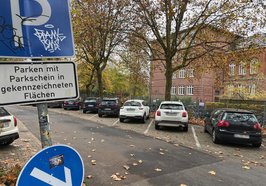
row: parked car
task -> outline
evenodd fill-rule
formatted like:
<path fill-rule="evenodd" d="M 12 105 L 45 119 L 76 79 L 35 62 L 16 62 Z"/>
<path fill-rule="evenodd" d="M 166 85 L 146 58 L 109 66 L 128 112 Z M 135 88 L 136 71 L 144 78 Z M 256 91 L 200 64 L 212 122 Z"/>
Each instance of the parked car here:
<path fill-rule="evenodd" d="M 2 107 L 0 107 L 0 145 L 8 145 L 12 143 L 15 140 L 19 138 L 19 131 L 17 125 L 17 121 L 16 117 L 11 114 L 5 109 Z"/>
<path fill-rule="evenodd" d="M 144 124 L 149 117 L 150 109 L 147 105 L 144 100 L 140 100 L 134 99 L 131 100 L 127 100 L 124 104 L 120 109 L 119 117 L 120 121 L 120 122 L 124 122 L 125 119 L 138 119 L 142 121 Z"/>
<path fill-rule="evenodd" d="M 70 109 L 68 110 L 72 109 L 79 110 L 82 108 L 82 104 L 83 104 L 80 98 L 76 99 L 73 99 L 65 101 L 64 102 L 63 107 L 65 110 Z"/>
<path fill-rule="evenodd" d="M 54 101 L 52 102 L 47 102 L 47 107 L 50 108 L 62 108 L 64 103 L 64 101 Z"/>
<path fill-rule="evenodd" d="M 246 110 L 233 109 L 221 108 L 222 109 L 217 109 L 212 112 L 210 117 L 205 118 L 204 132 L 207 132 L 211 134 L 213 143 L 218 143 L 228 141 L 226 142 L 240 143 L 251 144 L 255 147 L 260 147 L 262 142 L 262 136 L 261 127 L 254 113 Z"/>
<path fill-rule="evenodd" d="M 183 103 L 178 101 L 162 101 L 158 109 L 155 114 L 155 128 L 156 130 L 160 129 L 161 125 L 163 127 L 182 127 L 184 131 L 188 132 L 188 115 L 187 111 L 186 111 Z"/>
<path fill-rule="evenodd" d="M 84 100 L 83 105 L 83 113 L 92 112 L 98 113 L 98 109 L 100 102 L 101 104 L 101 99 L 96 97 L 88 97 Z"/>
<path fill-rule="evenodd" d="M 119 112 L 121 105 L 121 103 L 119 99 L 117 98 L 103 98 L 100 104 L 99 105 L 98 112 L 98 116 L 101 117 L 104 115 L 110 116 L 114 116 L 118 117 L 119 116 Z"/>

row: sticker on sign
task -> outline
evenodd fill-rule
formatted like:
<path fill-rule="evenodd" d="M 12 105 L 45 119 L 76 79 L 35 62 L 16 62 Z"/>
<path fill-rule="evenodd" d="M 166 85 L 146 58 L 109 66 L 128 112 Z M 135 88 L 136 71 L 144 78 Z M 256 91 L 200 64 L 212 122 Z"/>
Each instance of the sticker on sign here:
<path fill-rule="evenodd" d="M 36 103 L 48 101 L 77 98 L 79 95 L 77 80 L 76 69 L 75 63 L 71 62 L 43 62 L 40 61 L 36 62 L 8 62 L 0 62 L 0 106 L 5 105 L 28 103 L 34 102 Z"/>

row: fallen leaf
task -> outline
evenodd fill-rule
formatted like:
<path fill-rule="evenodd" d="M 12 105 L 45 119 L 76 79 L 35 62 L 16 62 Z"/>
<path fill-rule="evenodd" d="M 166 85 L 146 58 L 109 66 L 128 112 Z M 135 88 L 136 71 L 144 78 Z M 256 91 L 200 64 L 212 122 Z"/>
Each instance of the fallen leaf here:
<path fill-rule="evenodd" d="M 140 163 L 140 164 L 144 162 L 141 160 L 139 160 L 138 163 Z"/>
<path fill-rule="evenodd" d="M 214 171 L 209 171 L 208 173 L 212 175 L 216 175 L 216 172 Z"/>
<path fill-rule="evenodd" d="M 135 145 L 130 145 L 130 147 L 135 147 Z"/>
<path fill-rule="evenodd" d="M 160 172 L 162 171 L 162 169 L 156 168 L 155 171 Z"/>
<path fill-rule="evenodd" d="M 102 144 L 105 140 L 103 139 L 101 140 Z"/>
<path fill-rule="evenodd" d="M 138 164 L 134 162 L 132 165 L 135 166 L 139 165 Z"/>
<path fill-rule="evenodd" d="M 91 163 L 92 165 L 96 165 L 96 160 L 91 160 Z"/>
<path fill-rule="evenodd" d="M 93 156 L 89 155 L 88 154 L 88 158 L 91 158 Z"/>
<path fill-rule="evenodd" d="M 164 153 L 162 152 L 159 153 L 162 155 L 164 155 Z"/>
<path fill-rule="evenodd" d="M 97 149 L 92 149 L 92 152 L 95 152 L 96 150 Z"/>
<path fill-rule="evenodd" d="M 188 186 L 185 184 L 180 184 L 180 186 Z"/>
<path fill-rule="evenodd" d="M 89 175 L 85 178 L 89 179 L 92 179 L 92 175 Z"/>
<path fill-rule="evenodd" d="M 123 180 L 116 175 L 114 174 L 110 177 L 114 180 L 116 181 L 120 181 Z"/>
<path fill-rule="evenodd" d="M 136 156 L 134 154 L 130 154 L 131 157 Z"/>
<path fill-rule="evenodd" d="M 248 166 L 242 166 L 243 169 L 250 170 L 250 167 Z"/>
<path fill-rule="evenodd" d="M 122 166 L 127 170 L 129 170 L 131 168 L 127 165 Z"/>

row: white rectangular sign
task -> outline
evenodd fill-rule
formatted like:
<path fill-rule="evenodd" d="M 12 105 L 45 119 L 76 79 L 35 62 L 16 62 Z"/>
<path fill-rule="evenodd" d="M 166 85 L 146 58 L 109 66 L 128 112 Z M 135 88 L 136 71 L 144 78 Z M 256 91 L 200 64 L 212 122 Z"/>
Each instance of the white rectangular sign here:
<path fill-rule="evenodd" d="M 35 61 L 31 62 L 0 62 L 0 106 L 5 105 L 28 103 L 34 102 L 35 103 L 56 100 L 70 99 L 77 98 L 79 94 L 76 71 L 76 67 L 75 63 L 71 62 L 50 62 Z"/>

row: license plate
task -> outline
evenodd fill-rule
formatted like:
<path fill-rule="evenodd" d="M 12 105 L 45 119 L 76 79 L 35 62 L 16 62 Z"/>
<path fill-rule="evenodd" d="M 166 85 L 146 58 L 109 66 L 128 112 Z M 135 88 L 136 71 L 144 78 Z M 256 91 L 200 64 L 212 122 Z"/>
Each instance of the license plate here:
<path fill-rule="evenodd" d="M 88 105 L 88 107 L 93 107 L 93 105 Z"/>
<path fill-rule="evenodd" d="M 105 108 L 105 110 L 109 110 L 108 111 L 112 109 L 110 108 Z"/>
<path fill-rule="evenodd" d="M 235 139 L 236 138 L 249 139 L 250 138 L 249 135 L 235 134 L 234 135 Z"/>
<path fill-rule="evenodd" d="M 126 110 L 128 111 L 135 111 L 135 109 L 130 108 L 128 109 Z"/>
<path fill-rule="evenodd" d="M 166 115 L 171 116 L 176 116 L 178 114 L 176 113 L 167 112 Z"/>
<path fill-rule="evenodd" d="M 0 123 L 0 128 L 5 128 L 9 126 L 9 123 Z"/>

